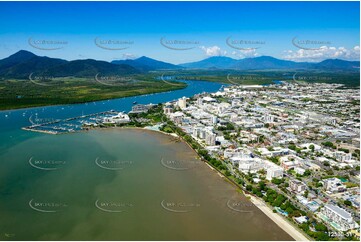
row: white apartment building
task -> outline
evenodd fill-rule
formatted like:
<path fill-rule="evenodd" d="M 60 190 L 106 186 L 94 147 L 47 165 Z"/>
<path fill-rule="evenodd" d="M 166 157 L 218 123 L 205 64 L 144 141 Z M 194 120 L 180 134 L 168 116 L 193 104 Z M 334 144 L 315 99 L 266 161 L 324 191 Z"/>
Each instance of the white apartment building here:
<path fill-rule="evenodd" d="M 187 97 L 183 97 L 178 100 L 178 105 L 180 109 L 182 109 L 186 108 L 186 103 L 187 105 L 186 98 Z"/>
<path fill-rule="evenodd" d="M 294 179 L 293 179 L 289 181 L 289 186 L 292 191 L 297 193 L 301 193 L 306 190 L 306 184 L 305 184 L 302 182 L 298 180 Z"/>
<path fill-rule="evenodd" d="M 271 167 L 267 169 L 267 172 L 266 179 L 270 181 L 273 179 L 271 178 L 282 178 L 283 176 L 283 169 L 281 167 L 275 166 L 273 167 Z"/>
<path fill-rule="evenodd" d="M 351 214 L 345 210 L 337 206 L 331 204 L 327 204 L 321 209 L 320 213 L 324 216 L 326 216 L 329 221 L 335 223 L 339 226 L 336 226 L 331 223 L 330 224 L 338 230 L 341 231 L 347 231 L 354 228 L 356 228 L 359 226 L 354 221 Z"/>
<path fill-rule="evenodd" d="M 335 159 L 341 162 L 347 162 L 351 160 L 352 158 L 352 157 L 351 153 L 346 153 L 342 151 L 336 151 L 335 153 L 334 151 L 334 155 L 333 153 Z"/>
<path fill-rule="evenodd" d="M 209 130 L 208 129 L 205 133 L 205 141 L 207 145 L 211 145 L 211 146 L 215 145 L 216 138 L 216 134 Z"/>
<path fill-rule="evenodd" d="M 130 119 L 128 115 L 122 112 L 121 112 L 114 116 L 108 117 L 107 117 L 103 119 L 103 123 L 113 124 L 117 124 L 128 123 L 130 122 Z"/>
<path fill-rule="evenodd" d="M 323 187 L 327 192 L 331 193 L 335 193 L 342 192 L 346 190 L 346 186 L 343 184 L 341 180 L 335 177 L 334 178 L 324 179 L 324 180 L 320 182 L 323 183 Z"/>

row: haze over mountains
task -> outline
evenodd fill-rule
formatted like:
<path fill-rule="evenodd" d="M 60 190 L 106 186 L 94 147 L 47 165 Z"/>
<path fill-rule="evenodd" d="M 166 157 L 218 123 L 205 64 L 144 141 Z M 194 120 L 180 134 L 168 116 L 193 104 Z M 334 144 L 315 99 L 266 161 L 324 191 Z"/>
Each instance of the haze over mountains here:
<path fill-rule="evenodd" d="M 318 63 L 302 62 L 297 62 L 285 60 L 278 59 L 270 56 L 263 56 L 251 58 L 246 58 L 237 60 L 229 57 L 215 56 L 217 57 L 211 57 L 197 62 L 185 63 L 180 65 L 187 68 L 200 69 L 206 69 L 211 68 L 224 69 L 247 70 L 274 69 L 352 69 L 359 68 L 361 62 L 357 61 L 348 61 L 336 59 L 328 59 Z"/>
<path fill-rule="evenodd" d="M 158 70 L 202 69 L 220 69 L 245 70 L 259 70 L 266 69 L 270 70 L 289 69 L 301 69 L 305 70 L 309 69 L 318 70 L 345 70 L 359 72 L 360 61 L 348 61 L 336 59 L 328 59 L 318 63 L 302 62 L 298 62 L 283 60 L 268 56 L 241 59 L 237 60 L 229 57 L 210 57 L 200 61 L 176 65 L 156 60 L 143 56 L 137 59 L 115 60 L 110 63 L 109 62 L 90 59 L 69 61 L 61 59 L 38 56 L 28 51 L 22 50 L 4 59 L 0 60 L 0 77 L 5 78 L 27 78 L 32 73 L 34 73 L 56 77 L 72 76 L 83 77 L 95 76 L 98 72 L 104 75 L 117 75 L 138 74 Z"/>
<path fill-rule="evenodd" d="M 156 60 L 143 56 L 141 57 L 136 59 L 119 60 L 115 60 L 110 63 L 115 64 L 124 64 L 132 66 L 140 70 L 145 71 L 150 71 L 162 69 L 181 69 L 184 67 L 176 65 Z"/>

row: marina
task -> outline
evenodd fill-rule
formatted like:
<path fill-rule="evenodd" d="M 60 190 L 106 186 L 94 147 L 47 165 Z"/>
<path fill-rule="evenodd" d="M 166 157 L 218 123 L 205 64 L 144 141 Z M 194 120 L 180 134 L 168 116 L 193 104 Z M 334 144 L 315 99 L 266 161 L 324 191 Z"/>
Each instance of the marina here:
<path fill-rule="evenodd" d="M 52 134 L 59 134 L 72 133 L 81 131 L 86 130 L 90 127 L 96 127 L 99 125 L 104 123 L 104 120 L 107 120 L 119 114 L 119 112 L 112 110 L 108 111 L 91 114 L 85 115 L 64 119 L 52 120 L 48 122 L 39 123 L 32 121 L 30 117 L 29 120 L 33 125 L 21 128 L 24 130 L 43 133 Z M 36 117 L 35 121 L 39 120 Z"/>

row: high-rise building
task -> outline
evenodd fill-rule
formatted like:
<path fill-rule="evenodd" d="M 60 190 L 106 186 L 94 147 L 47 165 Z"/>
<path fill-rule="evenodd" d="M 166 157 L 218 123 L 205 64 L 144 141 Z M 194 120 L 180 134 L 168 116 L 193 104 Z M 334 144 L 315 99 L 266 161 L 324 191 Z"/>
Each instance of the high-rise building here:
<path fill-rule="evenodd" d="M 178 104 L 179 108 L 183 109 L 186 108 L 186 97 L 183 97 L 178 100 Z"/>
<path fill-rule="evenodd" d="M 272 178 L 281 178 L 283 175 L 283 169 L 281 167 L 273 166 L 275 167 L 271 167 L 267 169 L 267 173 L 266 178 L 268 180 L 272 180 Z"/>
<path fill-rule="evenodd" d="M 207 145 L 215 145 L 216 138 L 216 134 L 215 134 L 211 131 L 208 130 L 205 132 L 206 134 L 205 140 Z"/>

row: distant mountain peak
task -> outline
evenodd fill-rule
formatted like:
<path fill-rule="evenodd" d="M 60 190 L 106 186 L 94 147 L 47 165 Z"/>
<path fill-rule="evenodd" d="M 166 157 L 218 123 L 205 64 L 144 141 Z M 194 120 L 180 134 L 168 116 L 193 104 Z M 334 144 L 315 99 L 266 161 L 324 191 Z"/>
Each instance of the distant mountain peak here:
<path fill-rule="evenodd" d="M 146 56 L 142 56 L 136 59 L 116 60 L 115 60 L 110 63 L 117 64 L 126 64 L 142 70 L 144 71 L 148 71 L 166 69 L 178 69 L 182 67 L 169 63 L 153 59 Z"/>
<path fill-rule="evenodd" d="M 36 55 L 29 51 L 23 50 L 21 50 L 17 52 L 12 55 L 11 55 L 8 57 L 9 59 L 16 58 L 28 59 L 31 58 L 36 57 Z"/>

